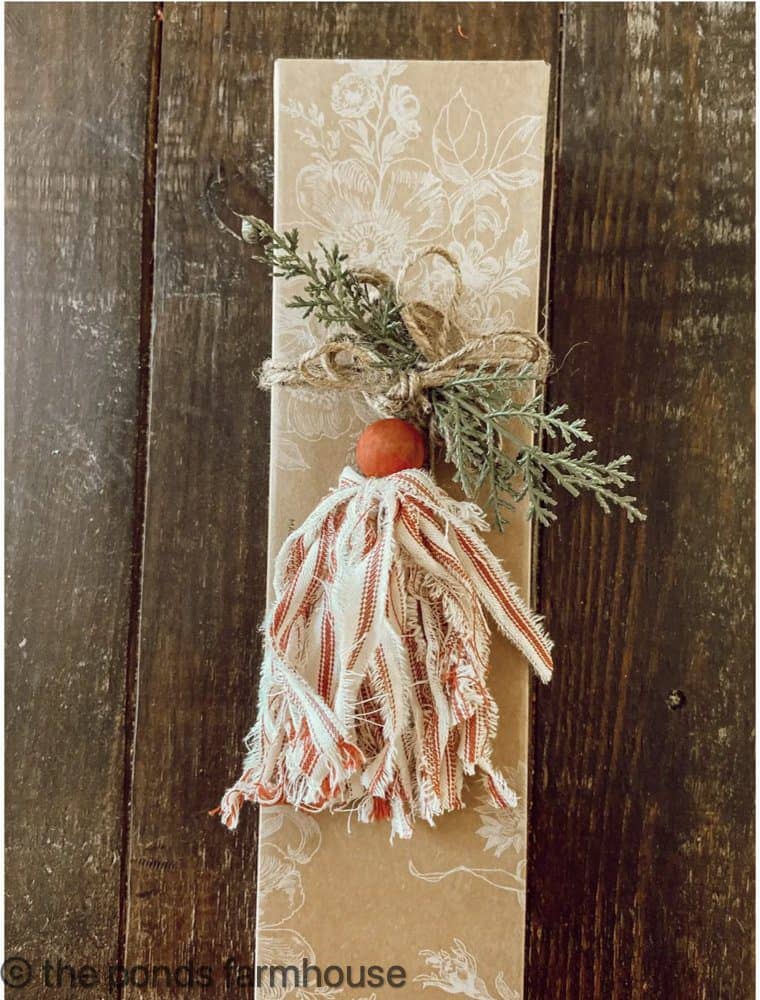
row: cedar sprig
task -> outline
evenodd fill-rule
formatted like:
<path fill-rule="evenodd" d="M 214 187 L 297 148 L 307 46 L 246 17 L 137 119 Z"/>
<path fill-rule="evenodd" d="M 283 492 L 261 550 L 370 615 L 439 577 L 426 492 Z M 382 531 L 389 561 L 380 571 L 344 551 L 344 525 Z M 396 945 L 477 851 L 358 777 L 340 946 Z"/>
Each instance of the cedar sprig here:
<path fill-rule="evenodd" d="M 596 449 L 578 453 L 579 445 L 593 441 L 583 419 L 570 420 L 566 416 L 567 406 L 562 404 L 545 411 L 543 395 L 534 393 L 525 401 L 526 390 L 536 378 L 528 365 L 517 371 L 506 364 L 495 369 L 483 366 L 474 373 L 467 373 L 431 393 L 436 429 L 443 441 L 446 457 L 455 467 L 455 479 L 469 497 L 485 488 L 497 527 L 501 530 L 507 522 L 509 513 L 524 499 L 528 501 L 528 515 L 546 526 L 556 519 L 554 508 L 557 502 L 551 492 L 551 481 L 575 497 L 589 491 L 607 514 L 616 505 L 624 510 L 629 521 L 644 520 L 645 516 L 636 506 L 635 498 L 624 490 L 634 479 L 624 468 L 631 460 L 627 454 L 607 463 L 598 462 Z M 548 440 L 562 442 L 560 450 L 547 450 L 543 443 Z M 525 429 L 537 443 L 525 443 Z"/>
<path fill-rule="evenodd" d="M 393 287 L 386 286 L 377 289 L 360 280 L 346 265 L 347 255 L 340 252 L 338 245 L 328 247 L 321 243 L 317 244 L 322 260 L 312 251 L 299 253 L 299 232 L 295 229 L 279 234 L 266 223 L 254 217 L 245 217 L 240 231 L 245 242 L 259 243 L 262 251 L 253 258 L 269 264 L 274 277 L 302 281 L 303 289 L 286 303 L 288 307 L 300 310 L 305 318 L 312 316 L 326 329 L 338 328 L 377 355 L 379 365 L 400 371 L 422 360 L 418 350 L 406 333 Z"/>
<path fill-rule="evenodd" d="M 583 419 L 568 419 L 565 404 L 544 410 L 544 396 L 533 391 L 537 373 L 528 365 L 518 368 L 507 361 L 495 367 L 487 365 L 462 373 L 442 387 L 429 391 L 434 433 L 442 443 L 445 457 L 455 468 L 454 477 L 469 498 L 481 498 L 492 511 L 497 529 L 503 530 L 511 513 L 525 500 L 528 516 L 546 526 L 556 519 L 553 484 L 575 497 L 588 491 L 607 514 L 616 506 L 624 511 L 629 521 L 646 519 L 627 489 L 633 478 L 626 469 L 631 457 L 625 454 L 607 463 L 599 462 L 596 449 L 577 450 L 593 440 Z M 300 251 L 298 229 L 280 234 L 259 218 L 244 217 L 241 232 L 243 239 L 261 247 L 255 258 L 268 263 L 275 277 L 301 281 L 301 290 L 287 302 L 288 307 L 299 310 L 304 317 L 312 316 L 327 330 L 350 338 L 374 355 L 378 366 L 397 374 L 426 362 L 406 330 L 393 286 L 371 287 L 347 266 L 347 256 L 336 246 L 317 245 L 318 253 Z M 554 442 L 562 446 L 553 451 L 544 444 Z"/>

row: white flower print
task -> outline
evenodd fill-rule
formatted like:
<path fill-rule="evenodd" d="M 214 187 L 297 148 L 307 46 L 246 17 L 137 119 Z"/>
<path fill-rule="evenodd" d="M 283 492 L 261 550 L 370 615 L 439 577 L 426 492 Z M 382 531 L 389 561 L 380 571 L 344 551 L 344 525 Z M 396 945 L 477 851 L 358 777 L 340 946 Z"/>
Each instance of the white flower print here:
<path fill-rule="evenodd" d="M 399 131 L 408 137 L 414 138 L 420 135 L 421 129 L 417 119 L 420 108 L 419 101 L 408 86 L 396 84 L 390 87 L 389 106 L 389 113 Z"/>
<path fill-rule="evenodd" d="M 489 991 L 483 978 L 479 976 L 476 959 L 459 938 L 455 938 L 449 950 L 443 949 L 436 951 L 427 949 L 418 952 L 425 960 L 428 971 L 415 977 L 414 981 L 422 983 L 423 989 L 431 987 L 453 995 L 467 996 L 476 1000 L 496 1000 Z M 498 995 L 503 1000 L 520 1000 L 520 994 L 507 984 L 503 972 L 499 972 L 495 981 L 495 988 Z"/>
<path fill-rule="evenodd" d="M 321 832 L 318 824 L 313 817 L 288 807 L 270 806 L 260 810 L 260 839 L 266 842 L 278 834 L 278 848 L 291 860 L 302 865 L 309 863 L 321 845 Z"/>
<path fill-rule="evenodd" d="M 499 261 L 496 256 L 489 252 L 480 240 L 474 239 L 465 244 L 455 240 L 450 246 L 450 250 L 457 258 L 461 267 L 463 284 L 474 291 L 481 292 L 491 285 L 499 272 Z"/>
<path fill-rule="evenodd" d="M 369 166 L 356 159 L 329 164 L 316 164 L 302 168 L 297 180 L 297 197 L 299 210 L 324 238 L 338 243 L 353 266 L 375 266 L 393 274 L 397 271 L 409 248 L 426 245 L 439 237 L 447 225 L 448 205 L 440 181 L 422 164 L 414 160 L 400 160 L 385 170 L 381 180 L 377 180 Z"/>
<path fill-rule="evenodd" d="M 527 233 L 523 232 L 506 251 L 499 253 L 495 248 L 497 241 L 488 233 L 482 234 L 488 240 L 473 239 L 465 243 L 455 240 L 448 246 L 461 268 L 463 288 L 456 316 L 457 324 L 466 334 L 472 336 L 497 332 L 515 325 L 514 311 L 505 305 L 505 298 L 517 299 L 530 295 L 531 291 L 521 275 L 526 271 L 532 277 L 535 273 L 537 258 L 535 249 L 528 246 Z M 447 305 L 451 294 L 451 267 L 434 258 L 419 278 L 417 295 L 441 310 Z"/>
<path fill-rule="evenodd" d="M 428 972 L 415 976 L 414 982 L 420 982 L 424 988 L 433 987 L 450 994 L 463 995 L 478 1000 L 493 1000 L 484 980 L 478 976 L 477 962 L 460 939 L 455 938 L 450 950 L 441 949 L 440 951 L 424 950 L 419 952 L 429 968 Z"/>
<path fill-rule="evenodd" d="M 352 73 L 348 73 L 343 76 L 333 85 L 331 99 L 332 108 L 339 116 L 349 118 L 362 118 L 375 104 L 376 92 L 374 87 L 367 77 Z"/>
<path fill-rule="evenodd" d="M 407 155 L 407 146 L 421 135 L 419 100 L 408 85 L 392 82 L 406 68 L 404 63 L 351 62 L 351 70 L 334 83 L 331 104 L 338 117 L 337 127 L 347 148 L 338 153 L 331 143 L 336 131 L 326 127 L 323 114 L 288 104 L 288 114 L 306 119 L 309 133 L 300 138 L 313 151 L 312 162 L 298 173 L 296 188 L 297 204 L 304 221 L 312 225 L 323 240 L 338 242 L 353 266 L 371 265 L 395 273 L 410 250 L 435 241 L 444 235 L 449 225 L 449 203 L 441 180 L 424 161 Z"/>
<path fill-rule="evenodd" d="M 258 874 L 259 893 L 267 900 L 267 924 L 269 928 L 281 925 L 297 913 L 303 905 L 305 899 L 299 870 L 293 861 L 285 857 L 277 846 L 269 842 L 262 846 L 259 859 Z"/>
<path fill-rule="evenodd" d="M 402 79 L 407 65 L 401 62 L 351 61 L 331 88 L 332 123 L 318 107 L 290 100 L 285 112 L 300 122 L 296 134 L 311 151 L 311 162 L 298 173 L 296 196 L 302 225 L 312 226 L 320 240 L 339 244 L 352 266 L 373 266 L 395 276 L 410 252 L 432 243 L 448 246 L 460 262 L 465 286 L 455 319 L 466 336 L 494 333 L 516 324 L 510 301 L 532 294 L 537 280 L 538 257 L 525 232 L 515 233 L 508 242 L 511 192 L 539 183 L 542 117 L 528 114 L 506 123 L 496 135 L 490 134 L 483 116 L 460 87 L 441 109 L 431 133 L 425 137 L 420 120 L 420 99 Z M 451 274 L 436 262 L 419 270 L 413 294 L 439 307 L 447 301 Z"/>
<path fill-rule="evenodd" d="M 518 795 L 518 803 L 513 810 L 503 810 L 495 808 L 486 796 L 482 796 L 476 810 L 483 822 L 476 832 L 485 842 L 483 850 L 493 852 L 497 858 L 510 849 L 521 856 L 525 849 L 527 768 L 525 761 L 520 761 L 515 768 L 505 768 L 505 776 L 510 786 L 514 788 Z"/>

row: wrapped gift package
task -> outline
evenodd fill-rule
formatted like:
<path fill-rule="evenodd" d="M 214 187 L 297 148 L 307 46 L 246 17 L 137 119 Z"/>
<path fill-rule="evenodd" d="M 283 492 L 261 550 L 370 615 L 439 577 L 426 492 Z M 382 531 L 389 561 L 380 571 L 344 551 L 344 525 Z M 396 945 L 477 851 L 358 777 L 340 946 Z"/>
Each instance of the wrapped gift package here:
<path fill-rule="evenodd" d="M 444 247 L 459 260 L 464 290 L 456 310 L 458 327 L 472 336 L 513 327 L 534 331 L 537 327 L 544 155 L 549 67 L 541 62 L 429 62 L 282 60 L 276 64 L 275 229 L 298 228 L 303 247 L 338 244 L 351 263 L 396 276 L 411 254 L 431 245 Z M 412 838 L 390 841 L 387 823 L 362 824 L 345 813 L 305 813 L 283 806 L 261 808 L 258 878 L 257 966 L 316 967 L 307 985 L 262 985 L 261 996 L 339 996 L 360 999 L 443 994 L 514 1000 L 522 996 L 525 907 L 529 672 L 519 653 L 494 633 L 490 683 L 501 710 L 495 760 L 520 798 L 515 809 L 496 809 L 473 778 L 464 810 L 441 817 L 433 828 L 418 822 Z M 360 396 L 283 388 L 273 391 L 269 535 L 270 564 L 286 536 L 336 483 L 363 427 L 376 416 Z M 318 324 L 285 307 L 286 289 L 275 281 L 273 357 L 296 358 L 324 336 Z M 531 526 L 519 510 L 504 533 L 490 531 L 487 541 L 530 601 Z M 414 298 L 444 309 L 451 292 L 451 273 L 433 258 L 412 269 L 404 280 Z M 445 467 L 436 465 L 435 475 L 450 488 Z"/>

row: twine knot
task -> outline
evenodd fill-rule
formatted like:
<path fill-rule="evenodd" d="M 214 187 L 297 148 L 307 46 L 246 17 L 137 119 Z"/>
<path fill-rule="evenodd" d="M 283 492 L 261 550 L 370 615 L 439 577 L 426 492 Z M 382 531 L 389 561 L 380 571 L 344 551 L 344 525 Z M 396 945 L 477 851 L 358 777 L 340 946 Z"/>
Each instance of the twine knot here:
<path fill-rule="evenodd" d="M 382 394 L 389 404 L 388 409 L 395 411 L 386 415 L 398 415 L 406 413 L 410 410 L 420 410 L 426 414 L 430 412 L 431 406 L 426 394 L 426 386 L 421 373 L 413 369 L 398 372 L 395 383 Z"/>
<path fill-rule="evenodd" d="M 420 360 L 407 369 L 397 370 L 379 353 L 346 334 L 336 335 L 292 361 L 266 361 L 262 369 L 260 384 L 264 388 L 280 385 L 332 391 L 351 390 L 360 392 L 381 417 L 399 416 L 424 425 L 432 409 L 429 397 L 430 390 L 441 387 L 469 372 L 486 368 L 499 371 L 528 368 L 535 379 L 542 380 L 548 372 L 550 357 L 547 345 L 541 337 L 524 330 L 515 329 L 469 338 L 456 326 L 455 315 L 464 288 L 458 259 L 442 247 L 430 246 L 413 255 L 402 267 L 395 282 L 378 269 L 364 269 L 354 272 L 358 280 L 381 290 L 393 287 L 400 306 L 400 315 L 407 333 L 419 352 Z M 454 287 L 446 309 L 442 312 L 427 302 L 403 300 L 402 286 L 409 270 L 423 258 L 437 255 L 449 264 L 454 277 Z"/>

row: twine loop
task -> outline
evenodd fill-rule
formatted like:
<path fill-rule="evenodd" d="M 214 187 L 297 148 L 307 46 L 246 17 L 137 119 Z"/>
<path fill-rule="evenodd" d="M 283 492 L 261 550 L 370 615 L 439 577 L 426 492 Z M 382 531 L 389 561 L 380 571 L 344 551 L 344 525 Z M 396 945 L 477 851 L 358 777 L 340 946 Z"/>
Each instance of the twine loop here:
<path fill-rule="evenodd" d="M 551 358 L 546 343 L 540 336 L 521 329 L 513 329 L 467 338 L 455 323 L 455 316 L 464 288 L 459 262 L 447 249 L 431 245 L 412 255 L 402 267 L 395 281 L 379 270 L 367 268 L 354 272 L 358 280 L 381 290 L 393 287 L 399 303 L 401 320 L 422 358 L 413 367 L 400 371 L 393 368 L 378 353 L 360 344 L 349 334 L 340 334 L 307 351 L 294 361 L 268 360 L 263 367 L 259 384 L 266 388 L 278 385 L 333 391 L 359 391 L 380 416 L 401 416 L 424 425 L 432 410 L 428 391 L 441 387 L 469 372 L 485 368 L 529 368 L 537 380 L 545 379 Z M 453 274 L 454 285 L 446 308 L 442 311 L 424 301 L 405 301 L 402 287 L 412 267 L 431 255 L 447 261 Z"/>

